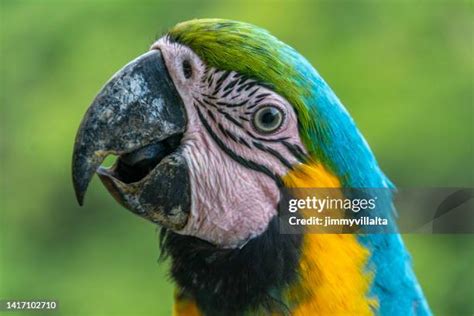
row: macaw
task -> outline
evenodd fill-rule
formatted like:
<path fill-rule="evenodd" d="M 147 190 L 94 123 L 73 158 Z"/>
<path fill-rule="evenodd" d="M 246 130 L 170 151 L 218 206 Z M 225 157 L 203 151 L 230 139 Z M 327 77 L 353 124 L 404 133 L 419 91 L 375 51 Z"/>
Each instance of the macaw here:
<path fill-rule="evenodd" d="M 98 94 L 84 116 L 76 137 L 73 155 L 72 176 L 77 199 L 81 205 L 90 180 L 96 172 L 116 201 L 132 212 L 162 227 L 160 235 L 161 253 L 171 259 L 170 275 L 176 285 L 174 315 L 185 315 L 430 315 L 430 311 L 412 268 L 409 255 L 399 234 L 283 234 L 279 232 L 278 205 L 283 188 L 392 188 L 392 184 L 380 169 L 374 156 L 350 115 L 328 85 L 308 61 L 295 50 L 266 31 L 251 24 L 221 19 L 197 19 L 178 24 L 152 45 L 149 51 L 132 61 L 114 75 Z M 119 157 L 110 169 L 99 166 L 110 153 Z M 392 213 L 392 203 L 388 200 L 383 212 Z"/>

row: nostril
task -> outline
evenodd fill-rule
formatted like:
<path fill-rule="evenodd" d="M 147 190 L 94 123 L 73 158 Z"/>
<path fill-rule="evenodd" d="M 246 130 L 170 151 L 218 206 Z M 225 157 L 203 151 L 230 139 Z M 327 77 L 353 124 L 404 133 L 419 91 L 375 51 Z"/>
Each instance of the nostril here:
<path fill-rule="evenodd" d="M 182 68 L 184 76 L 187 79 L 191 78 L 192 74 L 192 67 L 190 62 L 188 61 L 190 60 L 185 59 L 182 63 Z"/>

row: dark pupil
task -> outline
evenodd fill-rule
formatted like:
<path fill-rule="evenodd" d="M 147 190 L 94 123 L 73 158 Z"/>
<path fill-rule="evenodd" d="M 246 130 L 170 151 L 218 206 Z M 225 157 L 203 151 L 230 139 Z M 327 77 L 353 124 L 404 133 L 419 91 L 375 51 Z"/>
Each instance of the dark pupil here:
<path fill-rule="evenodd" d="M 262 124 L 266 126 L 271 126 L 274 124 L 277 119 L 278 111 L 274 109 L 266 109 L 262 114 L 260 119 Z"/>
<path fill-rule="evenodd" d="M 183 69 L 183 73 L 186 79 L 189 79 L 192 75 L 192 68 L 190 62 L 188 60 L 184 60 L 182 64 Z"/>

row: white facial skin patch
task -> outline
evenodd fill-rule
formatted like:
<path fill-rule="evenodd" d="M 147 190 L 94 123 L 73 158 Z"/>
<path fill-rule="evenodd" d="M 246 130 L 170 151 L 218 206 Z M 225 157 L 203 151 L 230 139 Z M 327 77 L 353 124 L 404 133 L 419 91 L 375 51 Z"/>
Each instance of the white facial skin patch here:
<path fill-rule="evenodd" d="M 233 248 L 241 246 L 250 239 L 264 232 L 272 218 L 276 216 L 280 193 L 278 186 L 278 179 L 287 173 L 291 166 L 297 165 L 306 153 L 298 132 L 297 118 L 292 106 L 281 96 L 256 81 L 235 72 L 216 69 L 207 65 L 189 48 L 180 44 L 171 42 L 165 37 L 156 42 L 151 48 L 161 50 L 168 71 L 185 105 L 188 121 L 187 129 L 183 136 L 180 146 L 189 168 L 192 196 L 190 215 L 186 226 L 176 233 L 198 237 L 222 248 Z"/>

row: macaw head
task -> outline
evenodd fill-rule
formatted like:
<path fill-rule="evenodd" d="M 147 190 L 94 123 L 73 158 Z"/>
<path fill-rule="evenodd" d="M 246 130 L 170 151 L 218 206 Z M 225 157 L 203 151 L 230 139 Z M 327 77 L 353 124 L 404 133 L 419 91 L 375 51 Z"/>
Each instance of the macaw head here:
<path fill-rule="evenodd" d="M 341 185 L 352 186 L 380 187 L 388 185 L 368 147 L 348 114 L 335 95 L 310 64 L 299 53 L 264 30 L 249 24 L 227 20 L 208 19 L 188 21 L 177 25 L 152 45 L 150 51 L 134 60 L 117 72 L 101 90 L 86 113 L 78 132 L 73 155 L 73 179 L 78 200 L 81 204 L 92 175 L 97 173 L 111 194 L 125 207 L 134 213 L 181 235 L 193 236 L 223 248 L 237 248 L 264 232 L 276 215 L 284 177 L 301 166 L 317 162 L 341 180 Z M 110 153 L 118 156 L 115 165 L 107 169 L 99 166 Z"/>

